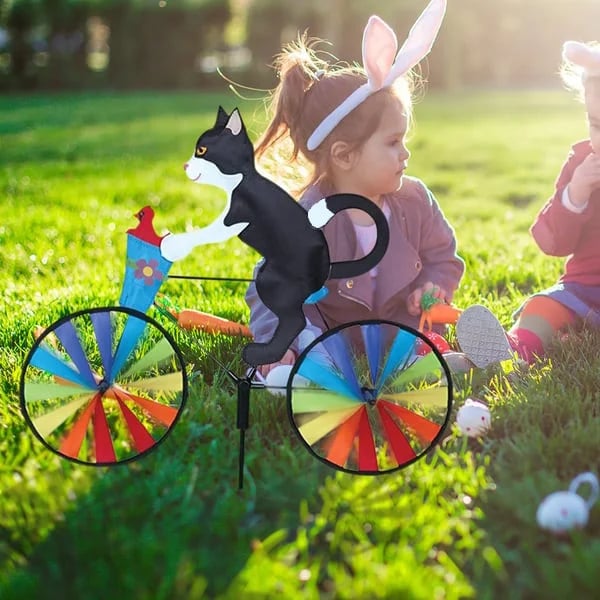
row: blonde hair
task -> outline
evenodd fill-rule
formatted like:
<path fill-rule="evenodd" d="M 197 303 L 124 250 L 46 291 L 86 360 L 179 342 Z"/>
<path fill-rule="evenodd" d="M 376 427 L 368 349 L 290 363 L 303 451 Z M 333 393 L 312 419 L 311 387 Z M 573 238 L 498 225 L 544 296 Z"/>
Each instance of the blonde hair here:
<path fill-rule="evenodd" d="M 586 92 L 590 93 L 593 91 L 600 95 L 600 76 L 595 75 L 591 77 L 586 75 L 585 67 L 575 64 L 568 60 L 563 59 L 559 70 L 559 74 L 565 88 L 570 91 L 575 92 L 577 97 L 580 102 L 584 103 Z M 600 43 L 596 42 L 588 42 L 587 45 L 591 47 L 600 47 Z"/>
<path fill-rule="evenodd" d="M 412 72 L 397 80 L 393 86 L 382 89 L 372 95 L 344 118 L 316 149 L 310 151 L 307 147 L 307 140 L 322 120 L 368 79 L 362 67 L 337 62 L 331 67 L 317 52 L 314 47 L 323 40 L 308 39 L 305 33 L 295 41 L 285 46 L 274 62 L 280 82 L 271 95 L 268 109 L 272 119 L 257 143 L 256 155 L 259 160 L 269 151 L 273 151 L 280 173 L 282 160 L 295 163 L 304 171 L 309 170 L 308 180 L 298 193 L 317 182 L 327 178 L 331 145 L 337 141 L 344 141 L 353 149 L 359 149 L 378 127 L 385 107 L 391 102 L 400 102 L 408 118 L 409 126 L 412 122 L 412 107 L 415 76 Z M 282 154 L 287 148 L 287 158 Z"/>

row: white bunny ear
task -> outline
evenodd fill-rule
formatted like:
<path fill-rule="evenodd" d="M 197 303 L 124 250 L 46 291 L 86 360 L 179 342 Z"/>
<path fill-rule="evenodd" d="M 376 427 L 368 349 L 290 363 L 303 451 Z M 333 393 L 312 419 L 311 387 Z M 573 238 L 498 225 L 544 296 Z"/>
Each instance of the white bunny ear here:
<path fill-rule="evenodd" d="M 376 16 L 371 16 L 365 28 L 363 36 L 362 50 L 363 64 L 367 74 L 370 86 L 374 90 L 380 89 L 394 61 L 398 48 L 398 44 L 396 36 L 392 29 L 380 18 Z"/>
<path fill-rule="evenodd" d="M 600 48 L 592 47 L 583 43 L 574 41 L 566 41 L 563 46 L 563 59 L 583 68 L 588 75 L 596 76 L 600 75 Z"/>
<path fill-rule="evenodd" d="M 397 40 L 393 31 L 378 17 L 371 17 L 363 34 L 363 64 L 368 76 L 368 82 L 359 87 L 319 123 L 307 141 L 307 150 L 314 151 L 342 120 L 373 93 L 384 87 L 390 86 L 429 53 L 437 35 L 445 14 L 447 0 L 432 0 L 410 30 L 408 38 L 394 59 L 394 53 L 397 47 Z"/>
<path fill-rule="evenodd" d="M 384 83 L 388 86 L 396 79 L 403 75 L 422 60 L 430 51 L 436 38 L 444 18 L 447 4 L 447 0 L 432 0 L 421 14 L 411 29 L 407 38 L 398 53 L 394 64 Z"/>

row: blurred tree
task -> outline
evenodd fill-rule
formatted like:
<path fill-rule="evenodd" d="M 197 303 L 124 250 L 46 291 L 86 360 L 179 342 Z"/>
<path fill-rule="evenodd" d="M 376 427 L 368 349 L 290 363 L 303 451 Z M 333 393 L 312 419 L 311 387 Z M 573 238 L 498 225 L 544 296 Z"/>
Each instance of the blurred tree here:
<path fill-rule="evenodd" d="M 331 11 L 330 3 L 316 0 L 307 0 L 300 2 L 293 0 L 250 0 L 247 16 L 247 36 L 246 43 L 252 52 L 253 60 L 248 75 L 254 85 L 261 86 L 265 85 L 272 86 L 276 84 L 275 74 L 270 67 L 275 56 L 281 49 L 282 44 L 296 39 L 298 35 L 307 30 L 310 37 L 316 37 L 325 38 L 327 31 L 331 31 L 337 27 L 335 20 L 330 17 Z M 338 3 L 346 0 L 334 0 Z M 325 46 L 326 51 L 332 49 Z"/>
<path fill-rule="evenodd" d="M 32 88 L 35 84 L 35 77 L 31 67 L 34 53 L 32 42 L 30 35 L 34 27 L 38 22 L 38 14 L 39 4 L 38 0 L 6 0 L 2 6 L 2 23 L 7 29 L 9 36 L 9 44 L 8 48 L 10 55 L 9 86 L 24 89 Z"/>
<path fill-rule="evenodd" d="M 0 0 L 0 25 L 4 25 L 9 32 L 11 62 L 10 83 L 0 81 L 0 87 L 35 87 L 82 87 L 90 84 L 92 73 L 87 64 L 87 22 L 90 17 L 100 17 L 110 28 L 110 56 L 107 79 L 110 84 L 117 87 L 170 87 L 189 86 L 214 77 L 199 73 L 197 58 L 204 52 L 224 46 L 223 35 L 230 17 L 229 0 Z M 36 53 L 32 43 L 34 33 L 43 45 L 44 64 L 35 64 Z"/>
<path fill-rule="evenodd" d="M 96 4 L 91 0 L 37 0 L 40 2 L 41 16 L 45 26 L 45 35 L 47 42 L 48 59 L 47 66 L 43 71 L 42 83 L 43 87 L 60 88 L 70 88 L 83 87 L 89 84 L 90 72 L 87 65 L 87 46 L 86 42 L 87 30 L 86 23 Z"/>
<path fill-rule="evenodd" d="M 109 82 L 118 87 L 170 87 L 189 86 L 211 78 L 198 72 L 197 58 L 205 51 L 222 47 L 224 43 L 224 32 L 230 17 L 229 2 L 222 0 L 184 0 L 177 2 L 149 2 L 142 0 L 105 0 L 102 13 L 110 28 L 110 45 Z"/>
<path fill-rule="evenodd" d="M 267 80 L 271 84 L 275 83 L 274 75 L 266 67 L 272 62 L 273 56 L 279 52 L 282 44 L 291 41 L 304 30 L 308 30 L 309 36 L 322 38 L 331 44 L 320 46 L 324 51 L 330 52 L 344 62 L 361 62 L 361 43 L 363 30 L 370 14 L 377 14 L 393 26 L 401 44 L 423 7 L 414 0 L 397 0 L 393 2 L 378 0 L 307 0 L 301 3 L 290 0 L 251 0 L 248 12 L 247 43 L 252 51 L 254 58 L 253 74 L 263 86 Z"/>
<path fill-rule="evenodd" d="M 433 88 L 454 89 L 465 86 L 547 85 L 555 81 L 560 58 L 561 45 L 565 39 L 593 40 L 599 37 L 600 0 L 527 0 L 498 0 L 491 2 L 476 0 L 452 0 L 448 5 L 447 15 L 431 55 L 420 67 Z M 402 43 L 415 20 L 428 0 L 328 0 L 306 0 L 300 3 L 293 0 L 249 0 L 247 31 L 247 43 L 254 56 L 252 75 L 259 85 L 276 83 L 273 74 L 266 66 L 285 43 L 307 28 L 312 36 L 322 37 L 332 42 L 332 47 L 326 49 L 348 62 L 361 60 L 361 34 L 369 15 L 378 14 L 391 25 Z"/>
<path fill-rule="evenodd" d="M 91 84 L 99 76 L 87 67 L 87 20 L 94 17 L 110 28 L 110 58 L 107 71 L 103 75 L 107 83 L 115 87 L 172 87 L 223 83 L 214 74 L 200 72 L 199 58 L 212 52 L 218 54 L 232 44 L 244 44 L 251 50 L 253 61 L 245 73 L 237 72 L 236 77 L 258 87 L 272 87 L 276 82 L 275 73 L 268 67 L 283 45 L 307 29 L 310 36 L 324 38 L 333 44 L 320 47 L 348 62 L 360 61 L 362 32 L 369 14 L 378 14 L 391 24 L 401 42 L 428 0 L 238 0 L 0 0 L 0 26 L 8 30 L 9 73 L 0 73 L 0 90 L 10 87 L 31 88 L 37 86 L 71 87 Z M 527 0 L 496 0 L 492 2 L 477 0 L 450 0 L 447 15 L 431 55 L 420 67 L 431 86 L 448 89 L 471 86 L 555 85 L 562 43 L 567 39 L 592 40 L 599 37 L 600 0 Z"/>

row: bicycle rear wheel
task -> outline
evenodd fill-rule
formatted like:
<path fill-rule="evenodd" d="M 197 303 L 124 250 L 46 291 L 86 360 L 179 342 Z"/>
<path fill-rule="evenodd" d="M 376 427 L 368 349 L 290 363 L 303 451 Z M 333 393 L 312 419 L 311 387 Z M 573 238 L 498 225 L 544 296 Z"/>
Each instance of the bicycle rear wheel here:
<path fill-rule="evenodd" d="M 62 457 L 80 463 L 102 466 L 128 462 L 146 454 L 162 442 L 177 422 L 187 400 L 187 380 L 183 358 L 173 339 L 161 325 L 141 312 L 126 307 L 109 307 L 83 310 L 69 315 L 54 323 L 39 336 L 28 354 L 22 369 L 20 391 L 21 409 L 30 428 L 45 446 Z"/>
<path fill-rule="evenodd" d="M 314 340 L 299 357 L 292 369 L 287 386 L 288 412 L 292 426 L 308 450 L 319 460 L 336 469 L 357 474 L 384 474 L 406 467 L 425 455 L 441 438 L 448 422 L 452 405 L 452 381 L 449 369 L 440 353 L 426 337 L 417 331 L 397 323 L 379 320 L 349 323 L 333 329 Z M 426 344 L 432 351 L 424 356 L 416 355 L 419 344 Z"/>

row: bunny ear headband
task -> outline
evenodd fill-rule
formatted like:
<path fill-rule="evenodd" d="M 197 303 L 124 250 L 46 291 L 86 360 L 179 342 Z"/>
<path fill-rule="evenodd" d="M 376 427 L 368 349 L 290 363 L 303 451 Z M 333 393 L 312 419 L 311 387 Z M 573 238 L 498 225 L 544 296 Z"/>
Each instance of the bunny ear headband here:
<path fill-rule="evenodd" d="M 574 41 L 566 41 L 563 46 L 563 59 L 582 68 L 584 72 L 584 77 L 600 77 L 600 47 L 595 47 L 582 43 Z"/>
<path fill-rule="evenodd" d="M 412 27 L 406 40 L 398 52 L 398 41 L 392 29 L 380 18 L 376 16 L 370 17 L 363 34 L 362 47 L 363 64 L 369 80 L 357 89 L 322 121 L 308 139 L 307 146 L 309 151 L 316 149 L 335 127 L 353 110 L 374 93 L 393 84 L 396 80 L 406 73 L 429 53 L 442 23 L 446 9 L 446 0 L 432 0 Z"/>

